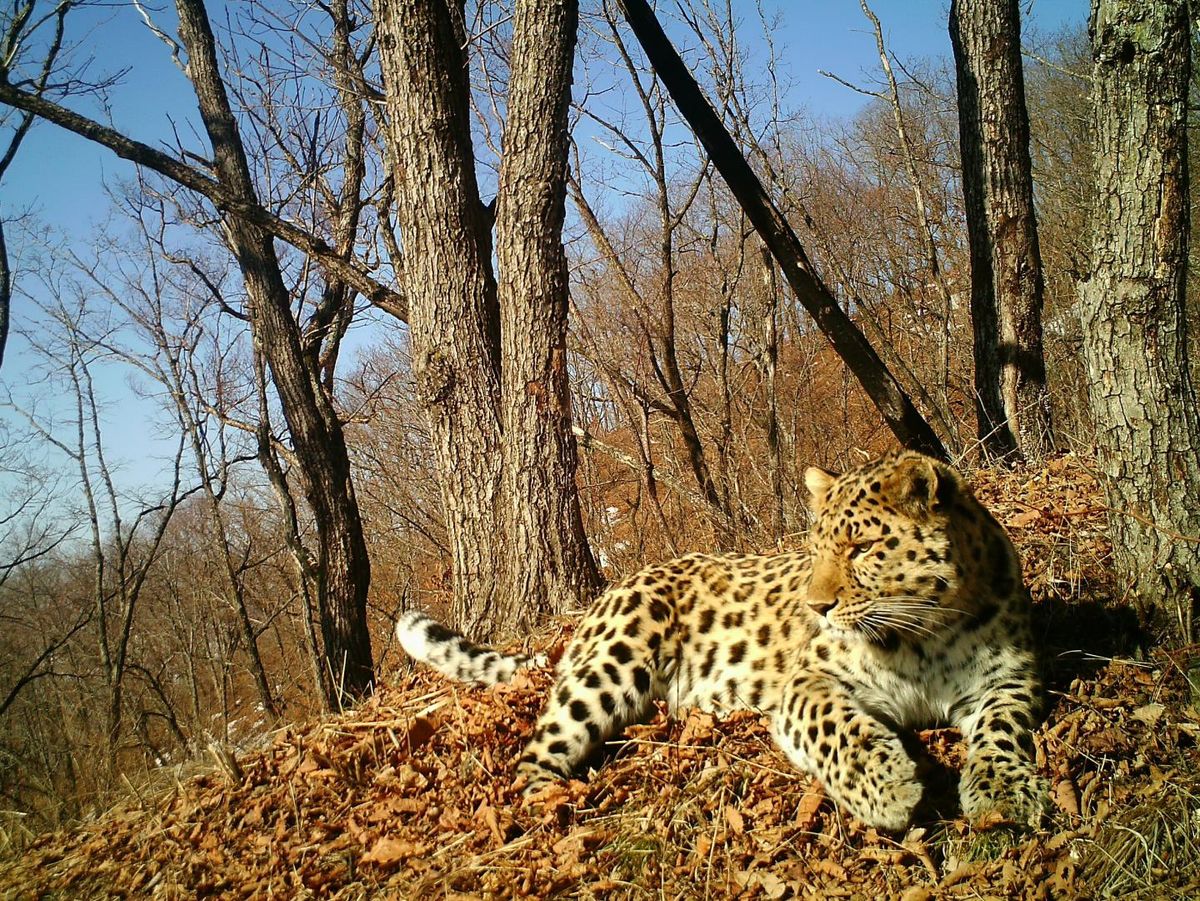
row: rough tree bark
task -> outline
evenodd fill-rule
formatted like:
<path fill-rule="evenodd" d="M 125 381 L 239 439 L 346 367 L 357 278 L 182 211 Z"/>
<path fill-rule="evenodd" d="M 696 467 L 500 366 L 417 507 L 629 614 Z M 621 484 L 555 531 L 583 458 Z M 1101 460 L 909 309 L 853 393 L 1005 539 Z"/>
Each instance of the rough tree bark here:
<path fill-rule="evenodd" d="M 597 582 L 579 515 L 565 358 L 566 276 L 560 243 L 566 150 L 565 121 L 577 12 L 569 0 L 531 0 L 517 5 L 511 68 L 512 91 L 505 128 L 496 246 L 502 281 L 499 291 L 492 268 L 491 215 L 479 198 L 471 131 L 462 8 L 439 0 L 377 0 L 375 8 L 386 94 L 386 131 L 394 169 L 397 222 L 403 241 L 414 381 L 430 426 L 447 527 L 457 624 L 478 638 L 530 622 L 539 614 L 585 603 Z M 501 375 L 502 332 L 505 373 Z"/>
<path fill-rule="evenodd" d="M 543 609 L 563 611 L 589 599 L 601 584 L 584 530 L 576 485 L 577 453 L 573 432 L 566 344 L 568 312 L 568 268 L 562 241 L 569 141 L 568 114 L 578 14 L 577 0 L 529 0 L 516 6 L 496 217 L 496 254 L 500 275 L 498 290 L 502 343 L 502 402 L 505 443 L 503 482 L 508 542 L 512 579 L 503 602 L 510 610 L 496 610 L 494 617 L 509 624 L 531 624 L 530 613 Z"/>
<path fill-rule="evenodd" d="M 1200 592 L 1200 426 L 1189 358 L 1185 296 L 1189 219 L 1186 118 L 1190 59 L 1188 0 L 1094 0 L 1090 25 L 1093 51 L 1093 116 L 1096 138 L 1092 273 L 1080 292 L 1089 398 L 1096 426 L 1098 457 L 1110 506 L 1115 565 L 1144 613 L 1174 614 L 1187 639 L 1194 637 L 1192 617 Z"/>
<path fill-rule="evenodd" d="M 305 494 L 311 510 L 317 534 L 317 595 L 326 660 L 339 691 L 352 698 L 367 694 L 373 683 L 373 662 L 365 611 L 370 569 L 343 431 L 335 410 L 305 363 L 299 328 L 291 312 L 290 296 L 281 273 L 271 234 L 236 213 L 226 212 L 223 223 L 227 239 L 240 268 L 248 298 L 253 336 L 269 365 L 293 442 Z M 218 182 L 245 206 L 259 206 L 247 161 L 216 58 L 215 41 L 201 0 L 177 0 L 180 36 L 188 52 L 188 70 L 213 152 L 213 163 Z"/>
<path fill-rule="evenodd" d="M 622 0 L 625 16 L 654 69 L 762 239 L 771 250 L 795 294 L 868 394 L 898 440 L 905 446 L 945 459 L 946 449 L 863 335 L 817 276 L 796 235 L 739 150 L 717 113 L 704 97 L 693 77 L 667 38 L 646 0 Z"/>
<path fill-rule="evenodd" d="M 419 401 L 428 419 L 441 491 L 453 581 L 455 621 L 475 635 L 486 635 L 485 618 L 501 596 L 505 550 L 501 481 L 503 450 L 500 400 L 499 319 L 492 268 L 489 213 L 479 197 L 469 119 L 469 97 L 462 22 L 444 0 L 377 0 L 375 8 L 386 97 L 386 127 L 392 158 L 398 231 L 402 236 L 404 259 L 403 283 L 408 296 L 413 376 Z"/>
<path fill-rule="evenodd" d="M 1033 199 L 1028 123 L 1020 49 L 1020 24 L 1017 0 L 955 0 L 951 3 L 949 27 L 956 65 L 962 175 L 971 263 L 971 307 L 974 332 L 976 407 L 979 439 L 986 453 L 997 458 L 1041 459 L 1053 448 L 1049 397 L 1042 341 L 1043 278 Z"/>

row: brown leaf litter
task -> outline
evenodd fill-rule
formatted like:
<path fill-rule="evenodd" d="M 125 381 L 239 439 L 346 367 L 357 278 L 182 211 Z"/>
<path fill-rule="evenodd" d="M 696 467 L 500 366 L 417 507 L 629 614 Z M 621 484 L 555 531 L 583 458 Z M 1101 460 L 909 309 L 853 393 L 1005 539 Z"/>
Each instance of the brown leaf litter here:
<path fill-rule="evenodd" d="M 1046 614 L 1050 677 L 1049 713 L 1037 737 L 1038 763 L 1052 783 L 1052 815 L 1044 832 L 1028 835 L 951 820 L 927 824 L 902 836 L 885 835 L 840 815 L 812 780 L 796 772 L 773 747 L 764 718 L 750 711 L 720 719 L 700 712 L 632 727 L 608 763 L 589 779 L 551 786 L 528 804 L 513 790 L 512 768 L 552 676 L 536 671 L 510 685 L 484 689 L 458 687 L 430 673 L 396 674 L 375 697 L 344 716 L 281 730 L 261 749 L 239 757 L 236 770 L 222 768 L 184 781 L 141 804 L 134 798 L 78 828 L 38 837 L 20 858 L 0 862 L 0 895 L 15 898 L 553 898 L 922 899 L 1193 898 L 1200 895 L 1200 720 L 1186 675 L 1200 652 L 1191 647 L 1138 660 L 1100 653 L 1085 628 L 1065 628 L 1070 641 L 1056 643 L 1054 623 L 1109 627 L 1124 620 L 1097 619 L 1091 606 L 1105 591 L 1104 511 L 1088 474 L 1069 457 L 1033 474 L 982 474 L 980 494 L 1010 528 L 1025 557 L 1029 583 Z M 961 742 L 950 729 L 920 734 L 935 761 L 960 764 Z"/>

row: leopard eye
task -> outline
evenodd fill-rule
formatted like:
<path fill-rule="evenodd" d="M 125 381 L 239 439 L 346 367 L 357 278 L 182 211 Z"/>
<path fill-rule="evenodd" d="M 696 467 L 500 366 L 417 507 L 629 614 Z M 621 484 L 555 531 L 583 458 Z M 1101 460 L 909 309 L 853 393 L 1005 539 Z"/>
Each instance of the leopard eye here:
<path fill-rule="evenodd" d="M 848 551 L 847 556 L 849 560 L 853 561 L 859 558 L 872 548 L 876 541 L 866 541 L 854 544 Z"/>

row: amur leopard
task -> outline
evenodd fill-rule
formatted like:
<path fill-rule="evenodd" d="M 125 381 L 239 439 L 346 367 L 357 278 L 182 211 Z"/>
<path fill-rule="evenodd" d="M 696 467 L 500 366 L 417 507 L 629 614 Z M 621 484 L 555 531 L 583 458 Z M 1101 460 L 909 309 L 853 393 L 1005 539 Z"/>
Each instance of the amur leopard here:
<path fill-rule="evenodd" d="M 909 752 L 908 730 L 941 723 L 959 727 L 967 743 L 966 761 L 959 780 L 960 810 L 971 819 L 995 818 L 1036 827 L 1046 802 L 1045 784 L 1034 768 L 1032 734 L 1040 691 L 1026 593 L 1016 552 L 1004 531 L 952 468 L 918 453 L 901 450 L 839 476 L 811 467 L 805 476 L 814 515 L 808 550 L 764 556 L 692 554 L 647 567 L 606 591 L 585 615 L 559 665 L 558 680 L 516 769 L 530 793 L 568 775 L 597 747 L 647 715 L 658 698 L 672 711 L 693 706 L 717 712 L 749 707 L 770 716 L 777 745 L 796 766 L 817 778 L 836 802 L 867 825 L 901 831 L 923 810 L 922 764 Z M 400 618 L 396 632 L 407 653 L 453 678 L 480 683 L 503 682 L 534 659 L 482 648 L 419 612 Z"/>

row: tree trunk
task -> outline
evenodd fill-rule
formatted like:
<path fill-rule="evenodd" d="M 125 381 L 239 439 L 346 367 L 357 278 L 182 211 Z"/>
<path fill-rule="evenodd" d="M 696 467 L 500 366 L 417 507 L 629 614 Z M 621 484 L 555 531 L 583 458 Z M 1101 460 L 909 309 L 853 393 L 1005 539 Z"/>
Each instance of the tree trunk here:
<path fill-rule="evenodd" d="M 387 96 L 386 123 L 394 174 L 397 223 L 403 242 L 405 288 L 408 293 L 413 374 L 418 399 L 429 423 L 451 557 L 456 623 L 474 636 L 486 638 L 492 629 L 491 616 L 503 597 L 506 542 L 501 480 L 504 448 L 500 402 L 499 315 L 491 263 L 490 217 L 479 197 L 469 119 L 469 92 L 461 21 L 455 22 L 445 0 L 377 0 L 375 9 L 380 38 L 382 72 Z"/>
<path fill-rule="evenodd" d="M 1183 0 L 1095 0 L 1090 25 L 1093 50 L 1093 110 L 1096 139 L 1092 276 L 1080 289 L 1089 397 L 1096 426 L 1098 455 L 1110 507 L 1115 565 L 1143 612 L 1173 613 L 1188 639 L 1200 586 L 1200 429 L 1188 351 L 1185 288 L 1189 219 L 1186 118 L 1190 53 L 1188 3 Z"/>
<path fill-rule="evenodd" d="M 270 367 L 288 427 L 317 534 L 317 594 L 326 657 L 340 692 L 352 698 L 367 694 L 373 682 L 373 663 L 366 617 L 366 602 L 370 570 L 343 432 L 334 409 L 305 364 L 298 325 L 290 309 L 290 297 L 282 277 L 271 234 L 234 213 L 227 213 L 223 221 L 228 242 L 237 260 L 248 297 L 253 335 Z M 213 151 L 214 170 L 220 183 L 248 206 L 258 204 L 242 144 L 216 60 L 215 43 L 203 4 L 197 0 L 177 0 L 181 38 L 188 52 L 188 69 Z"/>
<path fill-rule="evenodd" d="M 978 432 L 985 452 L 1000 458 L 1017 456 L 1029 461 L 1041 460 L 1053 445 L 1042 337 L 1043 279 L 1033 200 L 1029 136 L 1020 50 L 1020 24 L 1017 0 L 955 0 L 951 4 L 949 29 L 956 62 L 963 186 L 971 264 L 971 306 L 974 330 L 975 379 Z"/>
<path fill-rule="evenodd" d="M 529 626 L 537 612 L 559 612 L 584 605 L 601 584 L 583 527 L 576 482 L 577 454 L 573 432 L 566 344 L 568 312 L 568 272 L 562 237 L 565 206 L 570 89 L 578 13 L 576 0 L 529 0 L 516 7 L 496 219 L 496 255 L 500 275 L 498 293 L 501 320 L 504 445 L 503 491 L 511 581 L 505 593 L 505 610 L 498 604 L 492 614 L 495 621 Z"/>
<path fill-rule="evenodd" d="M 905 446 L 945 459 L 945 448 L 853 321 L 840 307 L 816 274 L 793 230 L 767 193 L 666 36 L 646 0 L 622 0 L 625 15 L 655 71 L 664 84 L 684 119 L 688 122 L 749 219 L 778 262 L 793 291 L 850 370 L 854 373 L 898 440 Z"/>

